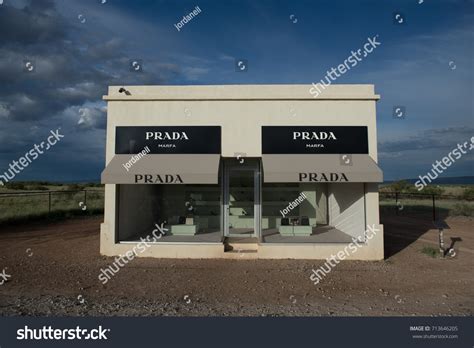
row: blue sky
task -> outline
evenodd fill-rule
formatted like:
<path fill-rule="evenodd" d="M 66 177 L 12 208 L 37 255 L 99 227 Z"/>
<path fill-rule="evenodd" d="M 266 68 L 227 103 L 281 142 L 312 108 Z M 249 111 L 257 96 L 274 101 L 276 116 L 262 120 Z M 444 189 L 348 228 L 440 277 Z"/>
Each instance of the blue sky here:
<path fill-rule="evenodd" d="M 416 177 L 430 170 L 432 162 L 443 157 L 459 143 L 474 137 L 473 72 L 473 44 L 474 2 L 469 0 L 343 1 L 229 1 L 136 1 L 102 0 L 22 1 L 4 0 L 0 7 L 0 106 L 0 173 L 52 130 L 62 127 L 65 137 L 61 142 L 18 175 L 16 180 L 97 180 L 104 165 L 105 123 L 106 104 L 101 100 L 109 84 L 274 84 L 309 83 L 321 79 L 331 67 L 335 67 L 373 36 L 377 35 L 381 45 L 359 64 L 337 80 L 338 84 L 374 84 L 382 99 L 377 103 L 379 162 L 388 180 Z M 473 175 L 474 161 L 471 152 L 451 166 L 443 176 Z M 197 5 L 202 12 L 178 32 L 174 25 Z M 235 71 L 235 59 L 248 59 L 248 71 L 242 74 Z M 406 116 L 402 119 L 392 118 L 393 107 L 399 105 L 406 107 Z M 141 60 L 144 72 L 136 73 L 129 71 L 130 60 Z M 31 61 L 35 66 L 34 73 L 24 72 L 24 61 Z M 393 23 L 397 12 L 403 16 L 404 24 Z"/>

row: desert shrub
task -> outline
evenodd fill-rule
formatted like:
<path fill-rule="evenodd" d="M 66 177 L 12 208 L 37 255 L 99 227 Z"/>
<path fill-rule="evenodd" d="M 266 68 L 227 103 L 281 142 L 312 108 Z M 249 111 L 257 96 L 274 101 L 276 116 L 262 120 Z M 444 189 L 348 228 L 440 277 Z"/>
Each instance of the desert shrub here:
<path fill-rule="evenodd" d="M 438 256 L 439 256 L 440 252 L 439 249 L 430 246 L 426 246 L 420 251 L 424 254 L 434 258 Z"/>
<path fill-rule="evenodd" d="M 391 191 L 398 192 L 405 192 L 403 193 L 413 192 L 414 190 L 414 186 L 406 181 L 407 180 L 400 180 L 389 185 Z"/>
<path fill-rule="evenodd" d="M 10 183 L 6 183 L 5 185 L 8 189 L 19 190 L 25 190 L 26 188 L 25 184 L 21 182 L 8 182 Z"/>
<path fill-rule="evenodd" d="M 103 187 L 103 184 L 99 183 L 90 182 L 92 183 L 87 183 L 87 185 L 85 186 L 90 187 Z"/>
<path fill-rule="evenodd" d="M 87 198 L 93 200 L 102 199 L 104 197 L 104 193 L 102 191 L 96 192 L 95 192 L 92 190 L 88 190 L 87 193 Z"/>
<path fill-rule="evenodd" d="M 462 198 L 465 200 L 474 200 L 474 185 L 472 186 L 465 188 L 462 194 Z"/>
<path fill-rule="evenodd" d="M 456 203 L 450 211 L 450 215 L 455 216 L 474 216 L 474 206 L 470 205 L 466 203 Z"/>
<path fill-rule="evenodd" d="M 42 185 L 38 183 L 39 184 L 34 184 L 29 186 L 28 189 L 31 190 L 45 191 L 49 190 L 48 187 Z"/>
<path fill-rule="evenodd" d="M 70 184 L 67 186 L 67 190 L 76 191 L 83 190 L 85 186 L 81 184 L 73 183 L 75 184 Z"/>
<path fill-rule="evenodd" d="M 428 194 L 441 195 L 444 193 L 444 189 L 439 186 L 429 185 L 427 185 L 421 192 L 425 194 Z"/>

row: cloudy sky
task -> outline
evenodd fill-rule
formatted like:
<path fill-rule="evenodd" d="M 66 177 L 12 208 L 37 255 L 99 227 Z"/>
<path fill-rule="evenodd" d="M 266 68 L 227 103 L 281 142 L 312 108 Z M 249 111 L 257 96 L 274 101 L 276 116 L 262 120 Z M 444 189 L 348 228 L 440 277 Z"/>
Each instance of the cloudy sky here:
<path fill-rule="evenodd" d="M 17 176 L 17 180 L 85 181 L 99 179 L 104 163 L 106 104 L 101 99 L 109 85 L 154 84 L 184 85 L 189 84 L 309 84 L 322 78 L 328 69 L 336 66 L 376 34 L 382 44 L 368 57 L 335 82 L 343 84 L 374 84 L 382 98 L 377 105 L 379 152 L 379 161 L 387 180 L 416 177 L 429 171 L 432 162 L 443 157 L 460 142 L 468 141 L 474 135 L 473 62 L 474 4 L 473 0 L 313 1 L 295 0 L 281 1 L 259 0 L 183 1 L 77 0 L 0 0 L 0 174 L 7 169 L 10 162 L 17 159 L 46 137 L 50 130 L 61 128 L 64 139 Z M 474 155 L 470 153 L 450 167 L 444 176 L 474 175 Z M 178 32 L 174 25 L 197 5 L 202 12 Z M 235 59 L 247 59 L 248 71 L 244 73 L 235 71 Z M 143 72 L 132 72 L 129 66 L 132 60 L 140 60 Z M 394 106 L 404 106 L 405 118 L 393 118 Z"/>

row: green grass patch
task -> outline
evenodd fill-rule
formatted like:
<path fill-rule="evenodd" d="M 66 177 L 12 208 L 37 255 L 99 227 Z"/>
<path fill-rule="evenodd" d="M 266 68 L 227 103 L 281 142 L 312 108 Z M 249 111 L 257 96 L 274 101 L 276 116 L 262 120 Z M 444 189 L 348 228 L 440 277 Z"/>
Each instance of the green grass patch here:
<path fill-rule="evenodd" d="M 440 253 L 439 249 L 430 246 L 426 246 L 420 251 L 424 254 L 429 256 L 433 258 L 440 256 L 441 256 Z"/>
<path fill-rule="evenodd" d="M 432 198 L 425 199 L 413 198 L 406 198 L 400 194 L 399 199 L 399 205 L 397 206 L 394 198 L 380 195 L 380 210 L 384 212 L 393 212 L 397 211 L 400 216 L 406 214 L 427 213 L 432 212 L 433 206 Z M 436 199 L 435 202 L 436 211 L 437 215 L 466 216 L 474 216 L 474 201 L 460 201 L 460 199 Z"/>
<path fill-rule="evenodd" d="M 99 215 L 103 214 L 103 209 L 91 209 L 86 211 L 78 210 L 56 210 L 50 213 L 41 213 L 20 215 L 7 218 L 0 220 L 0 225 L 11 225 L 25 222 L 38 221 L 58 221 L 67 219 L 75 217 L 79 217 Z"/>
<path fill-rule="evenodd" d="M 84 191 L 72 192 L 50 192 L 46 191 L 35 194 L 29 194 L 27 193 L 19 195 L 0 195 L 0 223 L 48 218 L 52 219 L 65 218 L 69 216 L 97 214 L 103 213 L 104 201 L 104 190 L 88 190 L 86 194 Z M 87 208 L 83 211 L 84 203 Z"/>
<path fill-rule="evenodd" d="M 456 203 L 450 211 L 450 215 L 455 216 L 474 216 L 474 206 L 471 202 L 467 203 L 463 202 L 464 203 Z"/>

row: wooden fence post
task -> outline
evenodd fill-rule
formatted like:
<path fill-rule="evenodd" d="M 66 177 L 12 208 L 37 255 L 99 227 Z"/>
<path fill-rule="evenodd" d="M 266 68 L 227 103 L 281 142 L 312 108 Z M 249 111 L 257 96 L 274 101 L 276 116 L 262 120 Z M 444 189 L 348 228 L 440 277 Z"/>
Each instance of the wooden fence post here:
<path fill-rule="evenodd" d="M 396 215 L 398 215 L 398 192 L 396 192 L 395 195 L 396 204 L 395 205 Z"/>

